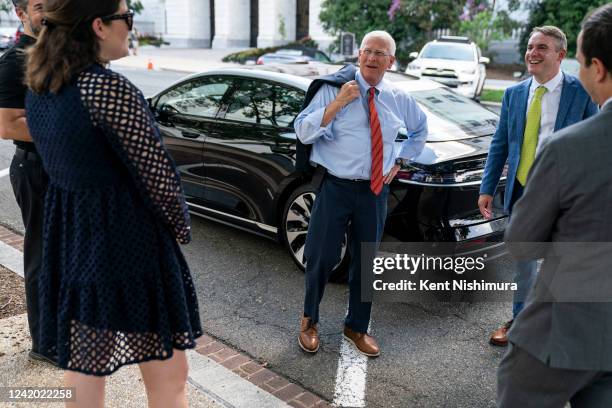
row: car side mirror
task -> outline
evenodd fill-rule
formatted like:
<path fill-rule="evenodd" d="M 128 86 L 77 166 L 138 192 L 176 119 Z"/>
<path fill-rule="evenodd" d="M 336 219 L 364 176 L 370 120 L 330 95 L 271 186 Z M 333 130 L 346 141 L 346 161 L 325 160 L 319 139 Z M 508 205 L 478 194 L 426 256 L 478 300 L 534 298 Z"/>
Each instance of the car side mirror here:
<path fill-rule="evenodd" d="M 173 115 L 179 113 L 175 108 L 170 105 L 166 104 L 162 104 L 153 110 L 154 115 L 156 120 L 160 123 L 166 126 L 173 126 L 171 119 Z"/>
<path fill-rule="evenodd" d="M 154 106 L 153 99 L 150 97 L 146 98 L 146 99 L 149 109 L 152 113 L 155 118 L 157 118 L 158 114 L 158 113 Z"/>
<path fill-rule="evenodd" d="M 417 58 L 418 56 L 418 52 L 411 52 L 409 55 L 409 59 L 413 60 Z"/>
<path fill-rule="evenodd" d="M 480 57 L 479 59 L 479 63 L 482 64 L 488 64 L 490 63 L 490 59 L 486 57 Z"/>

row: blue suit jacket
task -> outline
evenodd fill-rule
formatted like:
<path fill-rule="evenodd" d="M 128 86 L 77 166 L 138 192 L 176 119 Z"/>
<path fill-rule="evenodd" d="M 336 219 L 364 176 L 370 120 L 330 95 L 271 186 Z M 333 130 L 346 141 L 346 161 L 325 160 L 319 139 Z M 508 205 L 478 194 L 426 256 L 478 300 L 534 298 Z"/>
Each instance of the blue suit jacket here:
<path fill-rule="evenodd" d="M 480 194 L 494 195 L 506 161 L 508 162 L 507 182 L 505 188 L 504 209 L 510 214 L 513 205 L 512 198 L 513 189 L 519 162 L 526 121 L 526 112 L 531 78 L 506 89 L 503 97 L 500 120 L 490 146 L 480 190 Z M 556 131 L 583 120 L 597 113 L 598 109 L 580 83 L 578 79 L 564 72 L 560 103 L 554 129 Z"/>

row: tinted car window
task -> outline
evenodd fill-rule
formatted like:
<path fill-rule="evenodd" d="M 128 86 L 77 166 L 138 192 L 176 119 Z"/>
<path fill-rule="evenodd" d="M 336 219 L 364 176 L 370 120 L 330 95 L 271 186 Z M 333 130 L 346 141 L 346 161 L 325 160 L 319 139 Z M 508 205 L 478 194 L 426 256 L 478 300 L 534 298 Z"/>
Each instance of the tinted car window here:
<path fill-rule="evenodd" d="M 225 118 L 238 121 L 282 127 L 289 127 L 300 110 L 304 95 L 302 91 L 285 87 L 275 84 L 252 80 L 245 80 L 232 96 Z"/>
<path fill-rule="evenodd" d="M 174 88 L 159 98 L 156 105 L 157 109 L 164 110 L 174 113 L 207 117 L 214 117 L 219 109 L 222 98 L 231 85 L 231 79 L 227 78 L 218 78 L 199 78 L 178 86 Z"/>
<path fill-rule="evenodd" d="M 453 60 L 474 61 L 474 54 L 473 49 L 470 45 L 462 44 L 439 44 L 428 44 L 423 51 L 421 58 L 446 59 Z"/>
<path fill-rule="evenodd" d="M 319 51 L 316 51 L 314 57 L 315 60 L 318 61 L 327 63 L 331 63 L 331 60 L 323 53 Z"/>

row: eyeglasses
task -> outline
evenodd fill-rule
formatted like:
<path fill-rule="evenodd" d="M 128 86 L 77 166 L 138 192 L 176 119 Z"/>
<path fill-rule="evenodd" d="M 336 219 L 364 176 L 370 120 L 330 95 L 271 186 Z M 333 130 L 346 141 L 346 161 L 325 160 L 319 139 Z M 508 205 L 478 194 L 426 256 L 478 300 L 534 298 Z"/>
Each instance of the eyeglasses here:
<path fill-rule="evenodd" d="M 377 58 L 381 58 L 389 56 L 391 56 L 391 54 L 384 52 L 385 51 L 366 49 L 363 49 L 359 51 L 369 57 L 369 56 L 373 56 L 372 55 Z"/>
<path fill-rule="evenodd" d="M 133 10 L 129 10 L 127 13 L 121 14 L 117 14 L 101 17 L 101 20 L 105 22 L 116 20 L 124 20 L 126 23 L 129 31 L 131 31 L 133 27 L 134 15 L 135 14 Z"/>

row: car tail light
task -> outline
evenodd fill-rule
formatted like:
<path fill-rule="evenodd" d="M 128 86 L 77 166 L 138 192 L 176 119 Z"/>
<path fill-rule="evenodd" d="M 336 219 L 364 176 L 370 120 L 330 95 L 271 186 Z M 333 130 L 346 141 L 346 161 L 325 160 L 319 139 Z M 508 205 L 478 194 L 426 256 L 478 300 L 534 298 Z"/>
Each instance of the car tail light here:
<path fill-rule="evenodd" d="M 263 57 L 262 59 L 261 57 L 257 59 L 256 64 L 257 65 L 262 65 L 264 64 Z"/>

